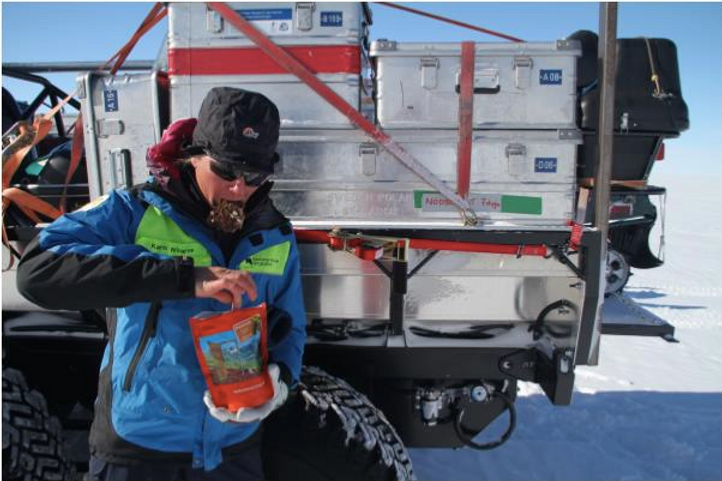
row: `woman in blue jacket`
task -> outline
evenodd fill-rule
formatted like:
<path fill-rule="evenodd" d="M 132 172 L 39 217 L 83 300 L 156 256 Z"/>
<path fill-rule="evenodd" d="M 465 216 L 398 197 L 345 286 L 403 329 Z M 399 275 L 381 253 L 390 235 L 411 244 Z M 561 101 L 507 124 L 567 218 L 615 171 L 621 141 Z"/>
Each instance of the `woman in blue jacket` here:
<path fill-rule="evenodd" d="M 45 308 L 75 310 L 116 307 L 116 318 L 108 321 L 109 339 L 101 366 L 98 395 L 90 438 L 90 475 L 98 479 L 261 479 L 260 421 L 285 401 L 289 390 L 298 380 L 305 337 L 305 319 L 300 280 L 298 251 L 290 223 L 274 206 L 268 195 L 273 183 L 267 180 L 274 169 L 280 122 L 277 107 L 261 94 L 226 87 L 212 89 L 204 100 L 197 119 L 177 121 L 166 131 L 160 144 L 149 149 L 148 158 L 152 178 L 145 184 L 114 192 L 73 213 L 67 214 L 44 229 L 28 248 L 18 268 L 18 288 L 31 301 Z M 213 405 L 209 397 L 196 356 L 188 320 L 200 311 L 225 311 L 234 306 L 251 306 L 263 302 L 290 319 L 291 331 L 271 350 L 269 371 L 274 381 L 274 398 L 258 408 L 231 413 Z"/>

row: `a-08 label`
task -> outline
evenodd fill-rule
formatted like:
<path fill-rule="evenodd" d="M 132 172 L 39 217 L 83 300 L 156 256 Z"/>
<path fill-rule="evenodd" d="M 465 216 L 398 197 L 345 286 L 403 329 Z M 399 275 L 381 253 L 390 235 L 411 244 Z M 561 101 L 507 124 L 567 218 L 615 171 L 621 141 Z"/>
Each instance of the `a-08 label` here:
<path fill-rule="evenodd" d="M 341 27 L 343 24 L 343 12 L 337 11 L 322 11 L 320 14 L 320 21 L 321 27 Z"/>
<path fill-rule="evenodd" d="M 562 69 L 541 69 L 540 74 L 539 81 L 540 85 L 562 85 Z"/>
<path fill-rule="evenodd" d="M 258 29 L 266 34 L 281 35 L 287 35 L 292 34 L 293 16 L 293 11 L 289 8 L 277 8 L 273 9 L 240 9 L 235 11 L 246 20 L 252 23 Z"/>
<path fill-rule="evenodd" d="M 551 157 L 536 157 L 534 163 L 534 169 L 535 173 L 557 173 L 557 158 Z"/>

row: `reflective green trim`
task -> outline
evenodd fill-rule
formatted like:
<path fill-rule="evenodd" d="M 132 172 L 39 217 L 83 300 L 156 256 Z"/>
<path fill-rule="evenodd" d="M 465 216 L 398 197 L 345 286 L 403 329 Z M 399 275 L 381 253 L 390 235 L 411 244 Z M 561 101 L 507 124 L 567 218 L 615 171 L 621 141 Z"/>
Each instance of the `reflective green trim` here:
<path fill-rule="evenodd" d="M 255 273 L 277 275 L 283 275 L 290 251 L 291 243 L 287 241 L 273 246 L 257 253 L 245 260 L 239 265 L 239 269 L 250 272 Z"/>
<path fill-rule="evenodd" d="M 136 233 L 135 243 L 144 247 L 152 252 L 172 256 L 181 256 L 193 258 L 195 266 L 212 266 L 212 258 L 207 249 L 199 242 L 187 234 L 171 219 L 155 206 L 149 206 L 140 223 Z"/>

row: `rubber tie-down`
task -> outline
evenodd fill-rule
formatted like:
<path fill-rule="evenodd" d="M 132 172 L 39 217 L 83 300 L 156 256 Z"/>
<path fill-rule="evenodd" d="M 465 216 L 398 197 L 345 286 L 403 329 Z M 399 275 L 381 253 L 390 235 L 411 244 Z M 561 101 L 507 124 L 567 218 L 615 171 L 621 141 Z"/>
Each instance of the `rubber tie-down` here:
<path fill-rule="evenodd" d="M 506 431 L 502 434 L 498 440 L 485 443 L 478 443 L 473 440 L 473 436 L 478 433 L 466 429 L 463 425 L 463 418 L 465 411 L 465 407 L 459 408 L 454 418 L 454 429 L 460 441 L 466 446 L 473 449 L 485 451 L 496 448 L 504 444 L 511 436 L 516 426 L 516 412 L 514 403 L 509 396 L 496 390 L 491 396 L 490 400 L 497 398 L 501 400 L 509 412 L 509 423 Z"/>

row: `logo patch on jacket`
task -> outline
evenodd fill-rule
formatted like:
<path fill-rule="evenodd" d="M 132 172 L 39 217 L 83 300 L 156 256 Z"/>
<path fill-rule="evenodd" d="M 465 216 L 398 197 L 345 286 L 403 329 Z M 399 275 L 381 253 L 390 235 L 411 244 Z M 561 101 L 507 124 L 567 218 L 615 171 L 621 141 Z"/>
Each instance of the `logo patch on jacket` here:
<path fill-rule="evenodd" d="M 239 269 L 253 273 L 277 275 L 283 275 L 290 251 L 290 243 L 289 241 L 273 246 L 258 252 L 244 261 L 239 265 Z"/>

